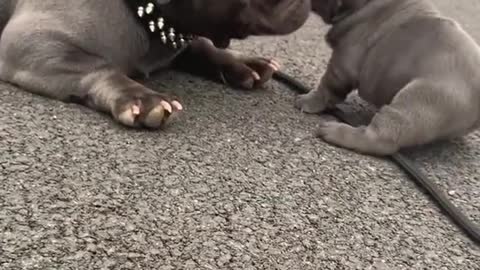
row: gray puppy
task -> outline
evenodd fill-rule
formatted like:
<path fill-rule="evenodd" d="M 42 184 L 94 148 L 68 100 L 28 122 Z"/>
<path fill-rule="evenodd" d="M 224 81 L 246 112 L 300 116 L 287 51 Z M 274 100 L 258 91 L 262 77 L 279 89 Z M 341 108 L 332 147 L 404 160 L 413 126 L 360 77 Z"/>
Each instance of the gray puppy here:
<path fill-rule="evenodd" d="M 296 106 L 307 113 L 319 113 L 342 101 L 353 89 L 357 89 L 362 98 L 379 108 L 369 125 L 356 128 L 336 121 L 322 123 L 318 135 L 330 143 L 366 154 L 383 155 L 391 154 L 402 148 L 425 144 L 438 140 L 464 135 L 479 127 L 480 120 L 480 48 L 470 36 L 454 21 L 444 17 L 427 0 L 312 0 L 312 9 L 321 16 L 326 23 L 333 25 L 325 38 L 334 51 L 318 89 L 297 98 Z"/>
<path fill-rule="evenodd" d="M 147 73 L 162 67 L 177 67 L 194 73 L 220 77 L 232 85 L 245 88 L 257 87 L 267 81 L 278 67 L 275 62 L 262 58 L 241 57 L 222 49 L 227 47 L 231 38 L 243 39 L 250 35 L 272 35 L 287 34 L 301 27 L 310 13 L 310 0 L 278 0 L 272 1 L 254 0 L 114 0 L 0 0 L 0 80 L 11 83 L 32 92 L 59 100 L 80 102 L 94 109 L 108 113 L 121 123 L 128 126 L 157 128 L 162 126 L 184 107 L 172 96 L 156 92 L 133 80 L 134 74 Z M 141 21 L 148 16 L 152 17 L 152 21 Z M 187 35 L 193 37 L 189 44 Z"/>

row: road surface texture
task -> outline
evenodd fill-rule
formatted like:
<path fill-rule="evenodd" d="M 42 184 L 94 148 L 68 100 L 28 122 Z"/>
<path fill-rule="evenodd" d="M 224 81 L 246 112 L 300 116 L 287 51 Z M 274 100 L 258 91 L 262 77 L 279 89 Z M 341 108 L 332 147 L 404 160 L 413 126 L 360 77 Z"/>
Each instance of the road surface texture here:
<path fill-rule="evenodd" d="M 158 75 L 147 83 L 154 89 L 174 91 L 186 105 L 186 112 L 175 125 L 163 132 L 128 130 L 114 123 L 109 117 L 79 106 L 54 101 L 30 94 L 5 84 L 0 85 L 0 269 L 256 269 L 424 269 L 447 270 L 480 269 L 480 251 L 401 170 L 387 160 L 360 155 L 328 145 L 311 136 L 320 118 L 301 114 L 292 107 L 293 93 L 281 84 L 272 81 L 263 92 L 243 93 L 201 78 L 171 72 Z M 409 151 L 411 155 L 466 213 L 479 224 L 480 220 L 480 131 L 465 138 Z M 327 27 L 313 16 L 301 30 L 287 37 L 257 38 L 235 43 L 233 47 L 248 53 L 275 57 L 283 63 L 285 70 L 313 87 L 318 82 L 330 53 L 322 39 Z M 480 41 L 480 2 L 471 0 L 437 0 L 439 7 L 458 20 Z"/>

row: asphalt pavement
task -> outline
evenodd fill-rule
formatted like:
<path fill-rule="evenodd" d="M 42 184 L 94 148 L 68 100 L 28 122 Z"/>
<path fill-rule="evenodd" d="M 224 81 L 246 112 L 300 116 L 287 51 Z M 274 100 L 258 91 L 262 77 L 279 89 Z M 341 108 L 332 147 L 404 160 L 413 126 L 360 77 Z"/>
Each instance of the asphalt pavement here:
<path fill-rule="evenodd" d="M 280 83 L 272 82 L 262 91 L 245 93 L 200 78 L 176 72 L 165 72 L 147 82 L 154 89 L 175 92 L 183 101 L 187 111 L 176 124 L 164 131 L 137 131 L 121 127 L 106 116 L 77 105 L 63 103 L 36 96 L 6 84 L 0 84 L 0 269 L 159 269 L 418 269 L 453 270 L 480 269 L 480 251 L 401 170 L 388 160 L 360 155 L 328 145 L 312 135 L 320 118 L 302 114 L 293 108 L 293 93 Z M 480 224 L 480 131 L 463 138 L 412 150 L 409 154 L 469 217 Z M 318 83 L 330 53 L 322 39 L 327 27 L 313 16 L 301 30 L 287 37 L 252 38 L 232 46 L 246 53 L 278 58 L 287 71 L 312 87 Z M 461 23 L 480 42 L 480 2 L 471 0 L 437 0 L 439 7 Z"/>

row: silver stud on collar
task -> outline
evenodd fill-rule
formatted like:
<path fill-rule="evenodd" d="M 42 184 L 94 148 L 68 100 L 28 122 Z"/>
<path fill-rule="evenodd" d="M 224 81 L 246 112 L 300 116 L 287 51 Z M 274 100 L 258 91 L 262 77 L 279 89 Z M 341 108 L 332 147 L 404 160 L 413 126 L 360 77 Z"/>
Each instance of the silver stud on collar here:
<path fill-rule="evenodd" d="M 153 13 L 155 6 L 153 3 L 148 3 L 145 10 L 146 14 L 150 14 Z"/>
<path fill-rule="evenodd" d="M 149 24 L 149 28 L 152 33 L 155 32 L 156 29 L 154 21 L 150 21 Z"/>
<path fill-rule="evenodd" d="M 163 29 L 164 25 L 164 18 L 160 17 L 159 19 L 158 17 L 157 23 L 157 27 L 161 30 Z"/>
<path fill-rule="evenodd" d="M 150 32 L 154 34 L 158 30 L 161 42 L 166 45 L 170 45 L 173 49 L 177 49 L 182 48 L 192 42 L 195 37 L 191 35 L 185 35 L 181 33 L 177 33 L 173 27 L 169 27 L 167 33 L 164 30 L 166 23 L 163 17 L 160 16 L 155 19 L 148 21 L 147 27 Z M 137 9 L 137 15 L 139 18 L 143 18 L 147 15 L 151 15 L 156 11 L 156 6 L 153 2 L 149 2 L 144 6 L 139 6 Z"/>
<path fill-rule="evenodd" d="M 144 7 L 138 7 L 137 13 L 140 18 L 142 18 L 144 15 Z"/>
<path fill-rule="evenodd" d="M 163 44 L 166 44 L 167 42 L 167 36 L 166 38 L 165 32 L 162 31 L 160 35 L 161 40 Z"/>
<path fill-rule="evenodd" d="M 168 36 L 170 41 L 174 42 L 175 40 L 175 30 L 173 28 L 169 28 L 169 32 Z"/>

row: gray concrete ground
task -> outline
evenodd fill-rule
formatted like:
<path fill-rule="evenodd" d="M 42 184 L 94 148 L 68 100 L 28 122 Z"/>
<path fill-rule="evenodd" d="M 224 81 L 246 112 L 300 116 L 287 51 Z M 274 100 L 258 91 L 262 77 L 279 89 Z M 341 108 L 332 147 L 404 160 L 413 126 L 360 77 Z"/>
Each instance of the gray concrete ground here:
<path fill-rule="evenodd" d="M 0 85 L 0 269 L 380 269 L 480 269 L 480 250 L 461 233 L 425 194 L 390 161 L 359 155 L 327 145 L 311 136 L 319 117 L 302 115 L 292 107 L 293 93 L 274 81 L 265 92 L 242 93 L 202 79 L 178 73 L 165 73 L 148 82 L 153 88 L 175 91 L 188 107 L 181 121 L 165 132 L 152 132 L 127 130 L 113 123 L 108 117 L 78 106 L 65 104 L 29 94 L 6 84 Z M 480 219 L 480 132 L 463 139 L 415 150 L 411 154 L 434 180 L 451 193 L 451 199 L 478 223 Z M 322 37 L 326 29 L 317 18 L 313 18 L 300 31 L 287 37 L 257 38 L 233 45 L 244 52 L 277 57 L 285 66 L 287 71 L 313 86 L 323 71 L 329 54 Z M 480 3 L 472 0 L 437 0 L 440 7 L 460 21 L 480 42 Z"/>

